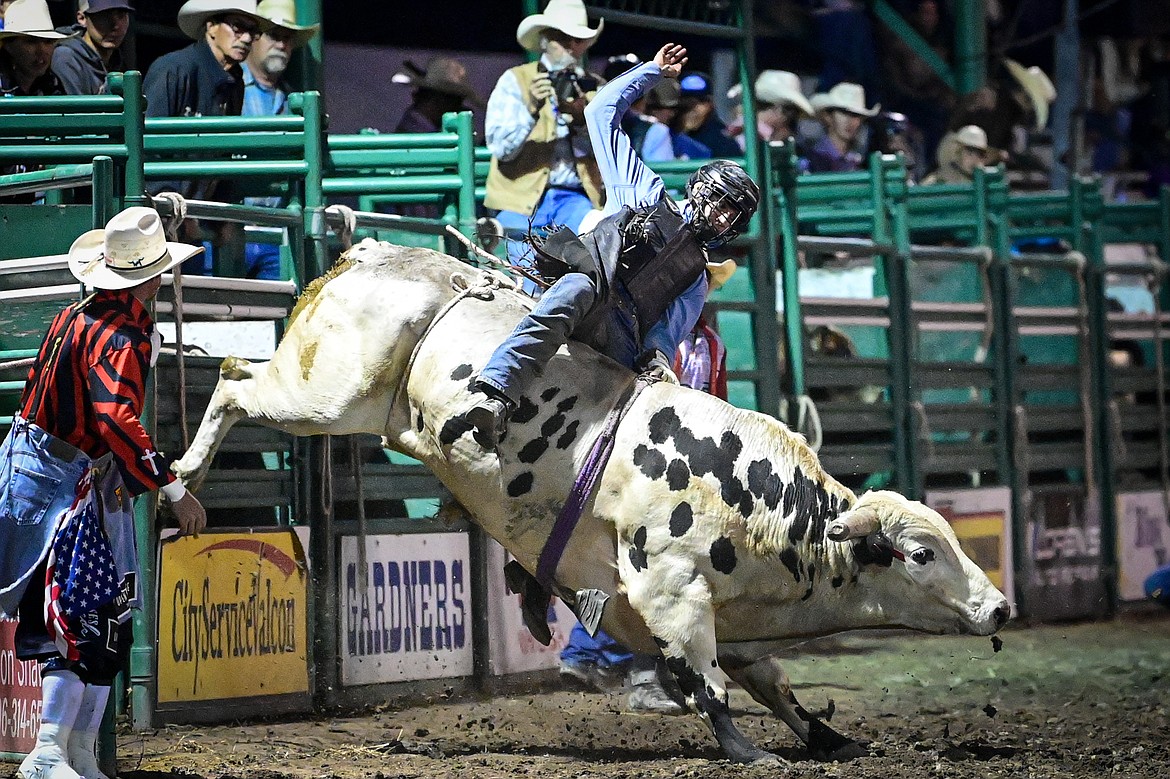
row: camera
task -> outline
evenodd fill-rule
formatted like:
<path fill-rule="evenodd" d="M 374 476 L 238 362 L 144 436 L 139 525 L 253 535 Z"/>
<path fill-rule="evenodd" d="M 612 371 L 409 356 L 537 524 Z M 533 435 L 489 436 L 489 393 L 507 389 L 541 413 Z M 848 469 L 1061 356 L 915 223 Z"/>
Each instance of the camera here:
<path fill-rule="evenodd" d="M 597 80 L 591 77 L 579 77 L 573 68 L 565 68 L 549 72 L 549 77 L 552 83 L 557 103 L 569 103 L 597 88 Z"/>

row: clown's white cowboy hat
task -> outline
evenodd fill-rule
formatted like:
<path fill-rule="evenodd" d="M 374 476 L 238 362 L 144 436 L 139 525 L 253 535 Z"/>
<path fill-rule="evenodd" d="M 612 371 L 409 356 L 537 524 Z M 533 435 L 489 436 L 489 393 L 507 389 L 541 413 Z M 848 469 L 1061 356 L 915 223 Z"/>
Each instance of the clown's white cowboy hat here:
<path fill-rule="evenodd" d="M 1024 90 L 1032 105 L 1036 120 L 1036 130 L 1045 128 L 1048 121 L 1049 107 L 1056 97 L 1056 90 L 1050 78 L 1037 66 L 1025 67 L 1016 61 L 1009 59 L 1004 59 L 1005 64 L 1009 72 Z"/>
<path fill-rule="evenodd" d="M 874 117 L 880 110 L 880 104 L 876 104 L 872 109 L 866 109 L 864 88 L 856 83 L 842 82 L 835 85 L 826 93 L 820 93 L 813 95 L 810 101 L 810 106 L 817 111 L 832 109 L 840 110 L 850 114 L 866 117 Z"/>
<path fill-rule="evenodd" d="M 56 32 L 46 0 L 14 0 L 4 13 L 4 28 L 0 30 L 0 41 L 14 37 L 30 37 L 44 40 L 61 41 L 74 37 L 81 33 L 65 34 Z"/>
<path fill-rule="evenodd" d="M 228 15 L 237 15 L 249 18 L 256 22 L 262 32 L 272 28 L 272 22 L 257 13 L 257 0 L 188 0 L 178 11 L 177 24 L 184 34 L 195 40 L 203 40 L 206 22 L 213 17 Z"/>
<path fill-rule="evenodd" d="M 812 116 L 814 112 L 812 106 L 802 91 L 799 77 L 792 72 L 777 70 L 764 70 L 758 76 L 754 86 L 754 93 L 757 101 L 775 105 L 792 104 L 807 116 Z M 733 100 L 738 100 L 742 93 L 742 86 L 737 84 L 728 91 L 728 97 Z"/>
<path fill-rule="evenodd" d="M 706 262 L 706 271 L 708 278 L 708 293 L 713 292 L 721 287 L 729 281 L 736 271 L 737 267 L 736 260 L 729 258 L 719 262 Z"/>
<path fill-rule="evenodd" d="M 955 137 L 956 141 L 962 146 L 986 153 L 989 149 L 986 133 L 982 128 L 976 125 L 967 125 L 962 127 L 956 132 Z"/>
<path fill-rule="evenodd" d="M 296 5 L 295 0 L 260 0 L 257 6 L 257 14 L 272 22 L 274 30 L 283 30 L 291 34 L 294 48 L 298 48 L 306 43 L 315 35 L 319 28 L 320 24 L 302 25 L 297 23 Z"/>
<path fill-rule="evenodd" d="M 69 251 L 68 260 L 70 272 L 83 284 L 96 289 L 117 290 L 130 288 L 156 277 L 202 251 L 203 247 L 166 241 L 161 220 L 154 209 L 146 207 L 130 207 L 115 215 L 103 229 L 90 230 L 75 240 Z"/>
<path fill-rule="evenodd" d="M 600 19 L 596 28 L 589 28 L 587 12 L 582 0 L 550 0 L 543 13 L 534 14 L 523 19 L 517 29 L 516 37 L 521 46 L 530 52 L 540 52 L 540 34 L 547 29 L 552 28 L 572 37 L 588 40 L 591 46 L 600 34 L 604 25 L 604 20 Z"/>

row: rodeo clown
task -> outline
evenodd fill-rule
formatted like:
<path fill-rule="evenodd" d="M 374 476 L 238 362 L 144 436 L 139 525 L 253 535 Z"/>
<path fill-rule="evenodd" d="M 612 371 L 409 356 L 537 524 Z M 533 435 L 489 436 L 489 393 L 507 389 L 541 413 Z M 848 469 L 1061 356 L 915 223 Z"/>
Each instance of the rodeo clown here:
<path fill-rule="evenodd" d="M 493 451 L 506 430 L 507 421 L 535 376 L 570 337 L 583 342 L 627 367 L 678 383 L 671 367 L 676 348 L 700 318 L 707 292 L 708 250 L 725 244 L 745 228 L 759 204 L 759 188 L 739 165 L 721 159 L 702 166 L 687 182 L 688 201 L 680 208 L 668 197 L 662 180 L 639 159 L 620 123 L 631 105 L 663 78 L 677 78 L 688 59 L 684 47 L 667 43 L 651 61 L 628 70 L 601 89 L 585 111 L 592 146 L 606 190 L 606 205 L 595 228 L 580 237 L 567 228 L 556 231 L 538 246 L 534 239 L 538 270 L 557 279 L 493 354 L 475 381 L 476 399 L 459 417 L 481 446 Z M 629 667 L 630 709 L 681 714 L 682 708 L 661 688 L 662 669 L 655 669 L 655 658 L 631 655 L 602 631 L 590 637 L 578 623 L 562 656 L 562 674 L 577 661 L 588 661 L 599 656 Z M 519 568 L 513 588 L 521 592 L 524 621 L 533 635 L 546 643 L 549 593 L 532 577 Z"/>
<path fill-rule="evenodd" d="M 41 721 L 34 749 L 18 767 L 22 779 L 106 779 L 95 758 L 95 744 L 112 683 L 129 648 L 129 615 L 139 598 L 132 497 L 158 489 L 169 499 L 182 533 L 197 534 L 207 523 L 203 507 L 174 477 L 140 421 L 148 372 L 157 357 L 160 340 L 146 307 L 161 285 L 160 275 L 203 249 L 166 241 L 158 214 L 151 208 L 134 207 L 115 215 L 104 228 L 84 233 L 69 251 L 69 269 L 81 283 L 98 291 L 83 301 L 67 307 L 54 318 L 31 369 L 12 427 L 0 448 L 0 616 L 17 617 L 16 652 L 20 660 L 40 659 L 43 690 Z"/>

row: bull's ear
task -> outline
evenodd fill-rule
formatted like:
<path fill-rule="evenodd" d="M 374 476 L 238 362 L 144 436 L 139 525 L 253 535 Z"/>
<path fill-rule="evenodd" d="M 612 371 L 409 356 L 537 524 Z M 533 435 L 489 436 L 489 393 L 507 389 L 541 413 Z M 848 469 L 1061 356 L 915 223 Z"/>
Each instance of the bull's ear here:
<path fill-rule="evenodd" d="M 832 541 L 844 541 L 867 536 L 881 529 L 880 522 L 876 508 L 872 506 L 858 506 L 838 516 L 828 525 L 827 536 Z"/>

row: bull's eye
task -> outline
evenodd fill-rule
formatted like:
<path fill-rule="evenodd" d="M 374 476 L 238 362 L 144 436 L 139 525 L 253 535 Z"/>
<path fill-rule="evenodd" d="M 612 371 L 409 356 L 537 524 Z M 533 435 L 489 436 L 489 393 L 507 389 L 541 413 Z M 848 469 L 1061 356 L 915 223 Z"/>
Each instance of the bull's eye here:
<path fill-rule="evenodd" d="M 920 565 L 924 565 L 929 562 L 933 561 L 935 557 L 933 550 L 926 548 L 920 548 L 911 553 L 911 559 L 916 563 Z"/>

